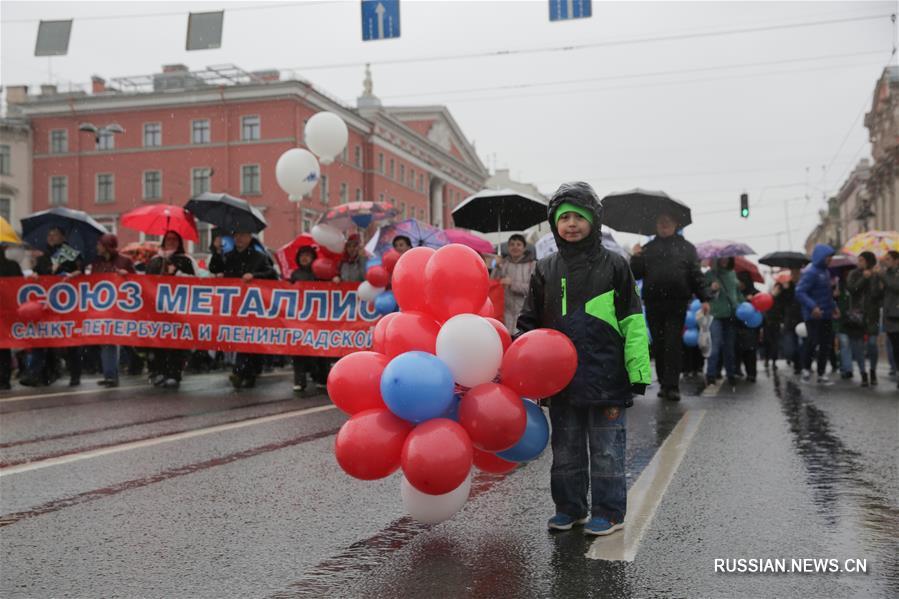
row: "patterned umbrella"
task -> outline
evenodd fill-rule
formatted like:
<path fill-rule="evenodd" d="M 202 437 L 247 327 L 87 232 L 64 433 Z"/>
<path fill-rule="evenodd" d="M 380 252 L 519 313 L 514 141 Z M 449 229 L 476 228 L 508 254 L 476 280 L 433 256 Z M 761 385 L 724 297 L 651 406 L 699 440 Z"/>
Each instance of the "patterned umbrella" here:
<path fill-rule="evenodd" d="M 136 263 L 146 263 L 158 253 L 160 243 L 152 241 L 146 241 L 144 242 L 133 242 L 126 245 L 119 250 L 119 253 L 123 254 L 130 258 Z"/>
<path fill-rule="evenodd" d="M 444 231 L 436 227 L 414 219 L 410 219 L 398 223 L 380 228 L 377 234 L 370 240 L 365 249 L 371 254 L 382 254 L 391 248 L 393 240 L 399 236 L 407 237 L 413 247 L 425 246 L 437 249 L 450 243 Z"/>
<path fill-rule="evenodd" d="M 697 254 L 700 260 L 715 258 L 743 256 L 757 253 L 752 248 L 745 244 L 733 241 L 723 240 L 709 240 L 696 245 Z"/>
<path fill-rule="evenodd" d="M 494 246 L 488 241 L 469 232 L 461 229 L 448 229 L 444 233 L 451 243 L 458 243 L 469 247 L 482 254 L 493 254 L 495 250 Z"/>
<path fill-rule="evenodd" d="M 378 202 L 365 201 L 363 202 L 353 202 L 340 205 L 326 212 L 320 220 L 320 224 L 327 224 L 337 229 L 345 231 L 355 226 L 364 229 L 374 222 L 382 222 L 393 218 L 399 213 L 391 204 Z"/>
<path fill-rule="evenodd" d="M 868 231 L 856 235 L 849 239 L 842 249 L 842 252 L 853 255 L 858 255 L 865 251 L 869 251 L 879 258 L 883 257 L 889 251 L 899 251 L 899 232 L 893 231 Z"/>

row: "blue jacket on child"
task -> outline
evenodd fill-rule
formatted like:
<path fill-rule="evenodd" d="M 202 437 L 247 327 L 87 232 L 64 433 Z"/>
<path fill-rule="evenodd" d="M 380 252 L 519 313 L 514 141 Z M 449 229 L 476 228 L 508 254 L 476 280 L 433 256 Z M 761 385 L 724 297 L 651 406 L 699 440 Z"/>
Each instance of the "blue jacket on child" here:
<path fill-rule="evenodd" d="M 835 306 L 829 272 L 825 260 L 836 252 L 833 248 L 824 244 L 817 244 L 812 253 L 812 263 L 803 272 L 796 289 L 796 297 L 801 305 L 803 320 L 807 321 L 812 319 L 811 314 L 815 307 L 819 307 L 822 313 L 821 319 L 832 319 Z"/>

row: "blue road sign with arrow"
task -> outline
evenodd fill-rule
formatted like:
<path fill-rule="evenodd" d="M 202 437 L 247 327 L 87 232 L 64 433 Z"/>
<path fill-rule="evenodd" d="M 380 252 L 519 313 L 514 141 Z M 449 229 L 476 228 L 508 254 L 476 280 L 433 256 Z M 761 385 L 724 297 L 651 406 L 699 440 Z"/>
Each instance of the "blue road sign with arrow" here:
<path fill-rule="evenodd" d="M 550 21 L 558 21 L 590 17 L 592 14 L 592 5 L 591 0 L 549 0 Z"/>
<path fill-rule="evenodd" d="M 363 41 L 379 40 L 400 37 L 400 25 L 399 0 L 361 0 L 362 16 L 362 25 Z"/>

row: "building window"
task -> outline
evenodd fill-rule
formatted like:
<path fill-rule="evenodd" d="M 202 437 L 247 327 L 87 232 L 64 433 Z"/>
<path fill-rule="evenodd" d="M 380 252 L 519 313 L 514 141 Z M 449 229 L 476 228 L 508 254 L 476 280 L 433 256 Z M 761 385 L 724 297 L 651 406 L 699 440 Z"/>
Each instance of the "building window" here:
<path fill-rule="evenodd" d="M 211 233 L 213 228 L 211 224 L 197 221 L 198 240 L 196 244 L 196 249 L 197 253 L 208 253 L 209 249 L 212 244 L 212 238 Z"/>
<path fill-rule="evenodd" d="M 321 175 L 320 180 L 320 197 L 323 204 L 328 204 L 329 200 L 329 192 L 328 183 L 329 183 L 327 175 Z"/>
<path fill-rule="evenodd" d="M 304 210 L 302 214 L 302 229 L 303 233 L 310 233 L 313 227 L 313 222 L 315 218 L 315 214 L 309 211 Z"/>
<path fill-rule="evenodd" d="M 241 168 L 241 190 L 242 194 L 257 194 L 261 193 L 260 178 L 260 165 L 243 165 Z"/>
<path fill-rule="evenodd" d="M 354 162 L 357 167 L 362 168 L 362 155 L 361 146 L 355 146 L 354 151 Z"/>
<path fill-rule="evenodd" d="M 111 174 L 97 174 L 96 179 L 96 203 L 109 203 L 114 201 L 114 176 Z"/>
<path fill-rule="evenodd" d="M 362 197 L 363 197 L 361 188 L 357 188 L 355 191 L 355 201 L 360 202 L 362 201 Z"/>
<path fill-rule="evenodd" d="M 379 153 L 378 160 L 378 170 L 380 174 L 384 174 L 384 157 L 382 153 Z"/>
<path fill-rule="evenodd" d="M 414 188 L 416 179 L 415 171 L 414 169 L 410 169 L 410 174 L 408 183 L 409 187 Z"/>
<path fill-rule="evenodd" d="M 113 150 L 115 146 L 114 141 L 114 132 L 103 129 L 97 133 L 96 150 Z"/>
<path fill-rule="evenodd" d="M 392 179 L 396 178 L 395 177 L 395 163 L 394 159 L 391 159 L 389 165 L 389 177 Z"/>
<path fill-rule="evenodd" d="M 348 162 L 348 146 L 345 146 L 341 153 L 341 160 L 344 162 Z"/>
<path fill-rule="evenodd" d="M 192 169 L 191 186 L 191 192 L 193 196 L 210 191 L 211 169 L 206 167 Z"/>
<path fill-rule="evenodd" d="M 419 175 L 418 182 L 418 191 L 422 193 L 424 192 L 424 177 L 423 175 Z"/>
<path fill-rule="evenodd" d="M 97 222 L 103 226 L 106 230 L 112 234 L 117 234 L 117 217 L 113 216 L 98 216 L 94 217 Z"/>
<path fill-rule="evenodd" d="M 65 153 L 68 151 L 67 144 L 67 129 L 57 129 L 55 130 L 51 130 L 50 135 L 50 149 L 51 153 Z"/>
<path fill-rule="evenodd" d="M 7 197 L 0 197 L 0 216 L 8 222 L 11 221 L 11 199 Z"/>
<path fill-rule="evenodd" d="M 162 145 L 161 134 L 162 136 L 162 128 L 161 123 L 145 123 L 143 127 L 143 143 L 144 147 L 158 147 Z"/>
<path fill-rule="evenodd" d="M 64 205 L 67 204 L 67 176 L 52 176 L 50 183 L 50 204 L 54 206 Z"/>
<path fill-rule="evenodd" d="M 259 116 L 253 115 L 255 116 L 246 116 L 241 118 L 242 128 L 241 139 L 244 141 L 253 141 L 261 139 L 261 122 Z"/>
<path fill-rule="evenodd" d="M 162 176 L 161 171 L 145 171 L 143 175 L 143 199 L 147 200 L 160 199 L 162 194 Z"/>
<path fill-rule="evenodd" d="M 400 163 L 399 168 L 399 179 L 400 183 L 405 184 L 406 180 L 405 173 L 405 165 Z"/>
<path fill-rule="evenodd" d="M 0 145 L 0 175 L 7 175 L 11 174 L 11 164 L 10 145 Z"/>
<path fill-rule="evenodd" d="M 340 183 L 340 203 L 346 203 L 349 201 L 348 190 L 348 183 Z"/>
<path fill-rule="evenodd" d="M 401 218 L 404 220 L 408 219 L 407 218 L 407 208 L 405 202 L 401 202 L 400 206 L 400 210 Z"/>
<path fill-rule="evenodd" d="M 191 139 L 193 144 L 205 144 L 210 143 L 211 139 L 210 128 L 210 122 L 207 118 L 202 120 L 196 120 L 192 121 L 192 135 Z"/>

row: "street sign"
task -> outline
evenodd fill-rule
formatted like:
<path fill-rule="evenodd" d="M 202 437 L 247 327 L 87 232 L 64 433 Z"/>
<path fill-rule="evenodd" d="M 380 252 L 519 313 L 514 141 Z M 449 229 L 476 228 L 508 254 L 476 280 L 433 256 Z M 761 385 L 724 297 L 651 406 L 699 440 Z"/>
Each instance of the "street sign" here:
<path fill-rule="evenodd" d="M 591 0 L 549 0 L 549 5 L 550 21 L 558 21 L 590 17 L 592 14 L 592 5 Z"/>
<path fill-rule="evenodd" d="M 379 40 L 400 37 L 400 25 L 399 0 L 361 0 L 362 16 L 362 25 L 363 41 Z"/>

